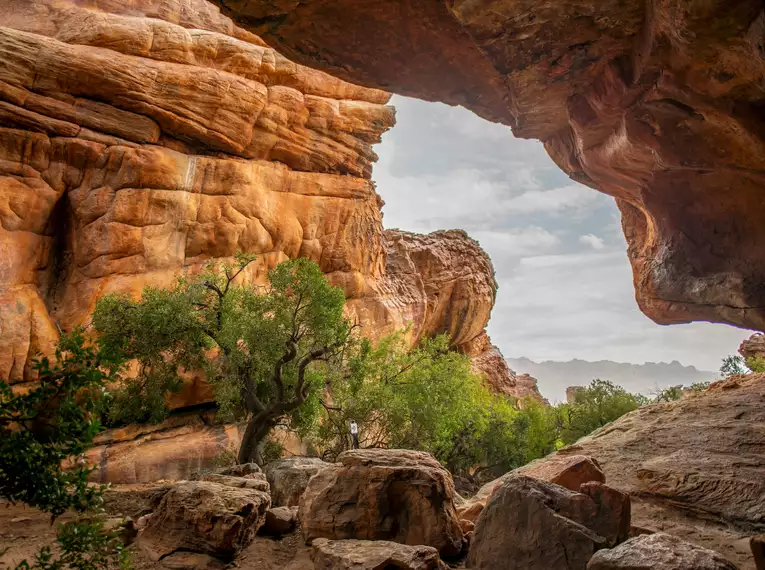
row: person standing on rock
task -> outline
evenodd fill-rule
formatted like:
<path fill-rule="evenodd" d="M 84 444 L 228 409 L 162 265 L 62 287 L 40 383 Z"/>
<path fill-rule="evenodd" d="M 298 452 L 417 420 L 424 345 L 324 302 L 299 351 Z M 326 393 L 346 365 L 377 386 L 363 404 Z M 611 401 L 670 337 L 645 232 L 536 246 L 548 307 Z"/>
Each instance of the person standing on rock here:
<path fill-rule="evenodd" d="M 358 427 L 355 421 L 351 421 L 350 426 L 350 431 L 353 443 L 353 449 L 359 449 Z"/>

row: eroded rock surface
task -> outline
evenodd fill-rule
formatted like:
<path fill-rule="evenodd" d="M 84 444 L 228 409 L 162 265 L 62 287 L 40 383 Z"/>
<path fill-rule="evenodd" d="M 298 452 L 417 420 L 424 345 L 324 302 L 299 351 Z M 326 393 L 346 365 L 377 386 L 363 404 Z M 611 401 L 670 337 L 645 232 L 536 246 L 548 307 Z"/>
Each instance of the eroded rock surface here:
<path fill-rule="evenodd" d="M 496 489 L 507 479 L 519 475 L 525 476 L 562 486 L 572 491 L 579 491 L 582 486 L 592 482 L 602 483 L 606 481 L 605 476 L 600 467 L 591 457 L 583 455 L 573 455 L 569 456 L 551 456 L 538 460 L 514 470 L 505 475 L 482 486 L 474 496 L 460 504 L 457 509 L 461 519 L 475 523 Z"/>
<path fill-rule="evenodd" d="M 367 450 L 348 451 L 340 454 L 336 463 L 322 470 L 311 479 L 300 503 L 299 520 L 304 538 L 309 542 L 317 538 L 340 539 L 385 540 L 414 546 L 423 545 L 432 546 L 444 556 L 451 557 L 459 555 L 463 547 L 463 535 L 454 505 L 455 493 L 451 475 L 428 453 L 403 450 Z"/>
<path fill-rule="evenodd" d="M 376 156 L 371 147 L 395 121 L 387 92 L 354 85 L 286 59 L 204 0 L 39 0 L 7 0 L 0 35 L 0 354 L 0 377 L 18 383 L 33 380 L 31 362 L 35 353 L 50 354 L 60 331 L 85 323 L 98 297 L 115 291 L 138 296 L 145 286 L 170 286 L 181 273 L 197 271 L 211 260 L 229 260 L 238 250 L 260 255 L 241 278 L 262 284 L 269 269 L 284 259 L 302 256 L 317 261 L 330 280 L 345 291 L 349 315 L 362 323 L 366 335 L 376 337 L 411 324 L 410 340 L 442 332 L 450 333 L 457 349 L 483 334 L 497 290 L 489 257 L 462 232 L 437 232 L 428 236 L 382 231 L 380 200 L 369 177 Z M 213 391 L 196 375 L 188 375 L 183 391 L 171 399 L 171 408 L 182 408 L 211 401 Z M 491 375 L 503 381 L 504 370 L 485 370 Z"/>
<path fill-rule="evenodd" d="M 198 481 L 177 483 L 164 496 L 156 511 L 152 515 L 139 539 L 140 548 L 156 561 L 177 552 L 188 552 L 208 555 L 215 558 L 228 561 L 252 542 L 258 529 L 263 525 L 270 502 L 268 494 L 258 490 L 236 488 L 215 483 Z"/>
<path fill-rule="evenodd" d="M 765 374 L 734 377 L 714 384 L 704 392 L 672 403 L 647 406 L 629 414 L 560 451 L 557 455 L 586 454 L 596 458 L 606 477 L 608 484 L 632 497 L 632 523 L 637 527 L 676 535 L 686 541 L 714 550 L 744 570 L 754 570 L 754 563 L 749 546 L 749 536 L 765 531 L 765 481 L 761 475 L 765 466 L 765 407 Z"/>
<path fill-rule="evenodd" d="M 359 83 L 425 99 L 464 105 L 482 116 L 511 126 L 517 136 L 542 140 L 551 158 L 572 178 L 615 197 L 621 212 L 638 302 L 644 313 L 660 324 L 705 320 L 759 329 L 765 328 L 765 270 L 760 262 L 765 241 L 762 194 L 765 183 L 765 91 L 765 10 L 760 0 L 715 0 L 708 2 L 553 0 L 425 0 L 310 0 L 290 3 L 267 0 L 210 0 L 290 57 Z"/>
<path fill-rule="evenodd" d="M 584 568 L 594 553 L 609 542 L 601 533 L 611 536 L 618 536 L 619 518 L 599 509 L 595 502 L 589 495 L 573 492 L 560 486 L 517 474 L 502 481 L 489 500 L 476 525 L 467 561 L 467 567 L 482 570 L 576 570 Z"/>
<path fill-rule="evenodd" d="M 587 570 L 737 570 L 736 566 L 726 560 L 716 552 L 693 545 L 673 536 L 660 533 L 633 538 L 613 549 L 600 551 L 595 554 L 587 565 Z"/>

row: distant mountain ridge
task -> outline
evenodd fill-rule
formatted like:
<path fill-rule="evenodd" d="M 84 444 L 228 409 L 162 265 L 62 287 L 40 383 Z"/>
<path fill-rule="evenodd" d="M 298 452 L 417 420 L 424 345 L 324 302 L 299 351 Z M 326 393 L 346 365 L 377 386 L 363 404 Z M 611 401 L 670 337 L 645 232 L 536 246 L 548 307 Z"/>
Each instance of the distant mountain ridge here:
<path fill-rule="evenodd" d="M 595 379 L 610 380 L 631 392 L 650 393 L 655 390 L 681 384 L 686 386 L 698 382 L 713 381 L 718 378 L 718 372 L 699 370 L 693 366 L 685 366 L 677 361 L 666 363 L 647 362 L 643 364 L 622 363 L 605 360 L 593 362 L 577 359 L 565 362 L 557 361 L 536 362 L 524 357 L 514 359 L 506 359 L 510 367 L 518 373 L 527 373 L 537 379 L 540 392 L 551 401 L 565 401 L 566 388 L 570 386 L 586 386 Z"/>

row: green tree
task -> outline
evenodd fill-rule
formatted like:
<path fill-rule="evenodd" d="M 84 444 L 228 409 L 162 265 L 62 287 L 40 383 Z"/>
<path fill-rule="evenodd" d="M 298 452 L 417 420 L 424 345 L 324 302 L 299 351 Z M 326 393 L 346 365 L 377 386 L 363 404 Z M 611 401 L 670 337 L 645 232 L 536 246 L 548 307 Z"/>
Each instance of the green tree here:
<path fill-rule="evenodd" d="M 324 416 L 314 434 L 319 446 L 330 456 L 351 446 L 348 430 L 351 421 L 356 421 L 360 431 L 360 444 L 365 447 L 390 447 L 426 450 L 436 454 L 451 441 L 455 434 L 468 423 L 481 421 L 479 410 L 486 400 L 486 394 L 478 377 L 470 372 L 470 359 L 449 349 L 448 334 L 424 340 L 410 351 L 401 333 L 383 338 L 376 346 L 367 340 L 360 341 L 346 357 L 342 368 L 336 369 L 328 384 L 329 389 L 322 399 Z"/>
<path fill-rule="evenodd" d="M 236 280 L 253 260 L 253 256 L 239 255 L 235 264 L 211 265 L 199 276 L 182 279 L 170 290 L 146 289 L 138 302 L 123 296 L 107 296 L 97 303 L 92 322 L 105 349 L 138 361 L 138 378 L 123 376 L 123 387 L 116 398 L 112 417 L 125 421 L 136 421 L 136 415 L 155 421 L 165 414 L 166 393 L 180 385 L 179 371 L 202 370 L 213 387 L 222 418 L 248 421 L 238 456 L 239 462 L 260 461 L 261 446 L 270 431 L 283 420 L 295 427 L 311 426 L 320 410 L 319 397 L 331 369 L 339 364 L 343 350 L 353 339 L 353 326 L 343 317 L 344 297 L 342 290 L 330 285 L 315 262 L 304 259 L 285 261 L 269 272 L 269 285 L 265 287 L 238 285 Z"/>
<path fill-rule="evenodd" d="M 659 403 L 664 402 L 669 402 L 676 401 L 681 399 L 683 395 L 683 388 L 680 384 L 679 386 L 672 386 L 658 391 L 655 398 L 655 402 Z"/>
<path fill-rule="evenodd" d="M 55 364 L 44 358 L 34 364 L 40 383 L 30 391 L 15 393 L 7 383 L 0 382 L 0 497 L 14 503 L 19 502 L 51 514 L 52 521 L 70 509 L 79 513 L 97 511 L 101 508 L 103 487 L 88 485 L 87 478 L 92 469 L 76 459 L 89 447 L 100 428 L 98 418 L 109 372 L 119 364 L 86 344 L 80 330 L 71 335 L 63 337 L 57 350 Z M 41 570 L 75 569 L 90 570 L 128 566 L 128 558 L 116 534 L 105 532 L 101 520 L 74 520 L 60 526 L 57 541 L 59 551 L 55 554 L 49 546 L 41 550 L 31 565 L 25 560 L 17 566 L 18 570 L 33 568 Z"/>
<path fill-rule="evenodd" d="M 609 381 L 597 379 L 588 386 L 577 391 L 573 403 L 560 406 L 563 419 L 561 437 L 563 442 L 569 444 L 599 428 L 617 419 L 623 415 L 647 403 L 647 399 L 639 395 L 632 394 Z"/>
<path fill-rule="evenodd" d="M 747 368 L 743 357 L 736 355 L 730 355 L 722 359 L 724 360 L 720 368 L 720 373 L 724 379 L 733 375 L 745 374 L 749 372 Z"/>

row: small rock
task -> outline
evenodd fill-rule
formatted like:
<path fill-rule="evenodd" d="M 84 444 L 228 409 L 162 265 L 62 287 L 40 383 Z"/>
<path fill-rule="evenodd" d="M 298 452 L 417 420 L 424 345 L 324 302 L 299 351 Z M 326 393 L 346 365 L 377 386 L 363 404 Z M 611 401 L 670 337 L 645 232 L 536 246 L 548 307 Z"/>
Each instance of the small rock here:
<path fill-rule="evenodd" d="M 176 552 L 162 559 L 161 563 L 163 567 L 175 570 L 222 570 L 228 565 L 224 562 L 206 554 L 187 552 Z"/>
<path fill-rule="evenodd" d="M 736 566 L 729 562 L 716 552 L 687 543 L 676 537 L 661 533 L 657 533 L 633 538 L 612 549 L 598 551 L 587 564 L 587 570 L 737 570 Z"/>
<path fill-rule="evenodd" d="M 582 485 L 578 491 L 592 498 L 596 506 L 596 514 L 593 520 L 587 526 L 606 539 L 607 547 L 612 547 L 623 542 L 629 538 L 631 517 L 631 503 L 628 495 L 598 482 L 593 481 Z"/>
<path fill-rule="evenodd" d="M 274 536 L 281 536 L 291 533 L 295 528 L 297 521 L 297 509 L 294 507 L 277 507 L 269 509 L 266 513 L 265 523 L 260 530 L 261 534 L 266 534 Z"/>
<path fill-rule="evenodd" d="M 427 546 L 409 546 L 387 541 L 344 540 L 334 541 L 324 539 L 318 539 L 313 542 L 313 551 L 311 556 L 316 570 L 378 570 L 382 569 L 411 570 L 439 570 L 448 568 L 440 561 L 437 549 Z"/>

